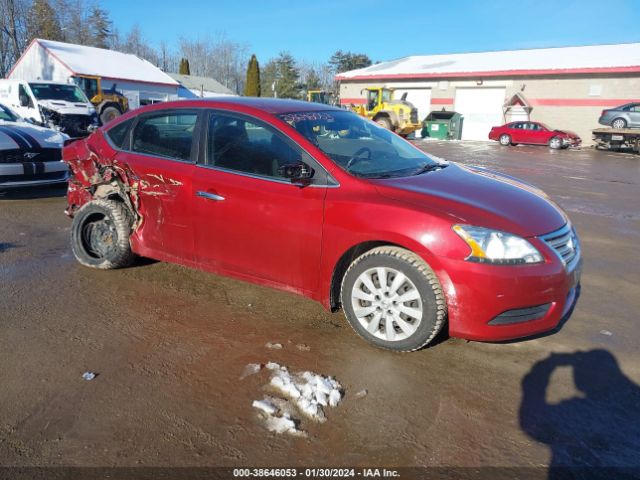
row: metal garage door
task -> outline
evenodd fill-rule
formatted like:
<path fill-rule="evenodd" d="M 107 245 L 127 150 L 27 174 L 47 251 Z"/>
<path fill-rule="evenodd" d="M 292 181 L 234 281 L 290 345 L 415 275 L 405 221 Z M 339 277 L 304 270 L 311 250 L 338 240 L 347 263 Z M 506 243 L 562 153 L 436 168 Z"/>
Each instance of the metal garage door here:
<path fill-rule="evenodd" d="M 407 92 L 407 101 L 413 104 L 418 110 L 418 118 L 421 123 L 431 110 L 431 89 L 426 88 L 399 88 L 394 90 L 394 99 L 400 100 L 403 94 Z M 417 138 L 420 136 L 420 130 L 415 132 Z"/>
<path fill-rule="evenodd" d="M 503 115 L 502 108 L 505 101 L 505 88 L 456 88 L 455 110 L 464 116 L 462 135 L 462 140 L 488 140 L 488 135 L 492 126 L 503 125 Z"/>

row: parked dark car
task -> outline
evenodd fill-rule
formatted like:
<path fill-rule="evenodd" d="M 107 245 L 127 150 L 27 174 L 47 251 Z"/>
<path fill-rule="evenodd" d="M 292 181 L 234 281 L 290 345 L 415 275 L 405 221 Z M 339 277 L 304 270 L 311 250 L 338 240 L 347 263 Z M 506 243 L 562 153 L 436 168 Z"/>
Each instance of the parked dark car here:
<path fill-rule="evenodd" d="M 603 110 L 599 119 L 598 122 L 603 125 L 610 126 L 616 129 L 631 128 L 640 128 L 640 103 L 629 103 L 610 109 Z"/>
<path fill-rule="evenodd" d="M 500 144 L 506 146 L 520 144 L 547 145 L 553 149 L 557 149 L 580 145 L 581 141 L 580 137 L 574 132 L 562 130 L 555 130 L 540 122 L 524 121 L 515 121 L 499 127 L 492 127 L 489 135 L 489 139 L 499 141 Z"/>
<path fill-rule="evenodd" d="M 330 309 L 342 308 L 354 330 L 373 345 L 397 351 L 413 351 L 431 342 L 443 327 L 452 335 L 475 340 L 505 340 L 553 330 L 574 304 L 580 277 L 581 256 L 578 238 L 566 214 L 539 189 L 501 174 L 435 159 L 393 133 L 353 113 L 325 105 L 287 100 L 239 98 L 171 102 L 145 107 L 123 115 L 95 133 L 64 148 L 63 157 L 74 173 L 69 182 L 67 214 L 73 217 L 70 245 L 77 260 L 86 266 L 103 269 L 125 267 L 138 255 L 207 270 L 311 297 Z"/>

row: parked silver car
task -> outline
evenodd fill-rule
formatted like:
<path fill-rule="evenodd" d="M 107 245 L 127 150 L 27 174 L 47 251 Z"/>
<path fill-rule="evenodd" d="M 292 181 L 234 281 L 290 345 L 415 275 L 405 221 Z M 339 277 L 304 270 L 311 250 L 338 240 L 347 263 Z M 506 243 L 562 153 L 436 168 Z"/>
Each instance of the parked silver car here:
<path fill-rule="evenodd" d="M 630 103 L 610 109 L 603 110 L 599 119 L 599 123 L 603 125 L 610 126 L 617 129 L 628 128 L 640 128 L 640 103 Z"/>

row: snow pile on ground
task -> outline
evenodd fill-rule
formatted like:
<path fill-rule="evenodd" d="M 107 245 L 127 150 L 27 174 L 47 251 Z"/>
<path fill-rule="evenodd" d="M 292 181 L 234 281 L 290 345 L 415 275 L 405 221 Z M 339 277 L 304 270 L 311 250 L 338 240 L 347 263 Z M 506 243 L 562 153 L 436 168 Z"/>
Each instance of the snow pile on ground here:
<path fill-rule="evenodd" d="M 278 433 L 286 433 L 298 436 L 306 436 L 306 432 L 299 429 L 299 421 L 295 418 L 299 413 L 316 422 L 326 422 L 324 408 L 338 406 L 343 396 L 343 389 L 339 382 L 332 378 L 308 371 L 292 373 L 286 367 L 270 361 L 264 367 L 271 372 L 269 386 L 281 394 L 284 398 L 266 396 L 263 400 L 255 400 L 252 406 L 260 411 L 260 415 L 269 430 Z M 246 368 L 255 373 L 255 363 Z"/>

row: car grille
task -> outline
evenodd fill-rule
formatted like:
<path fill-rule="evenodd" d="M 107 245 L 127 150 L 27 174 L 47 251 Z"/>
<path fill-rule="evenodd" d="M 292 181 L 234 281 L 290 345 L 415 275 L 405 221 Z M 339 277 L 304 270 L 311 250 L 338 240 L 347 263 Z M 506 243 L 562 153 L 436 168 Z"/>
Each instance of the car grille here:
<path fill-rule="evenodd" d="M 61 160 L 62 157 L 61 148 L 46 148 L 34 151 L 28 151 L 16 149 L 10 150 L 4 150 L 0 151 L 0 164 L 31 162 L 49 162 Z M 38 153 L 34 156 L 33 156 L 27 154 L 33 154 Z"/>
<path fill-rule="evenodd" d="M 560 229 L 540 237 L 543 241 L 553 249 L 568 269 L 572 267 L 574 262 L 578 260 L 580 255 L 580 247 L 578 238 L 575 231 L 568 222 L 565 226 Z"/>
<path fill-rule="evenodd" d="M 413 108 L 411 109 L 410 118 L 410 122 L 415 124 L 418 123 L 418 112 L 417 108 Z"/>

